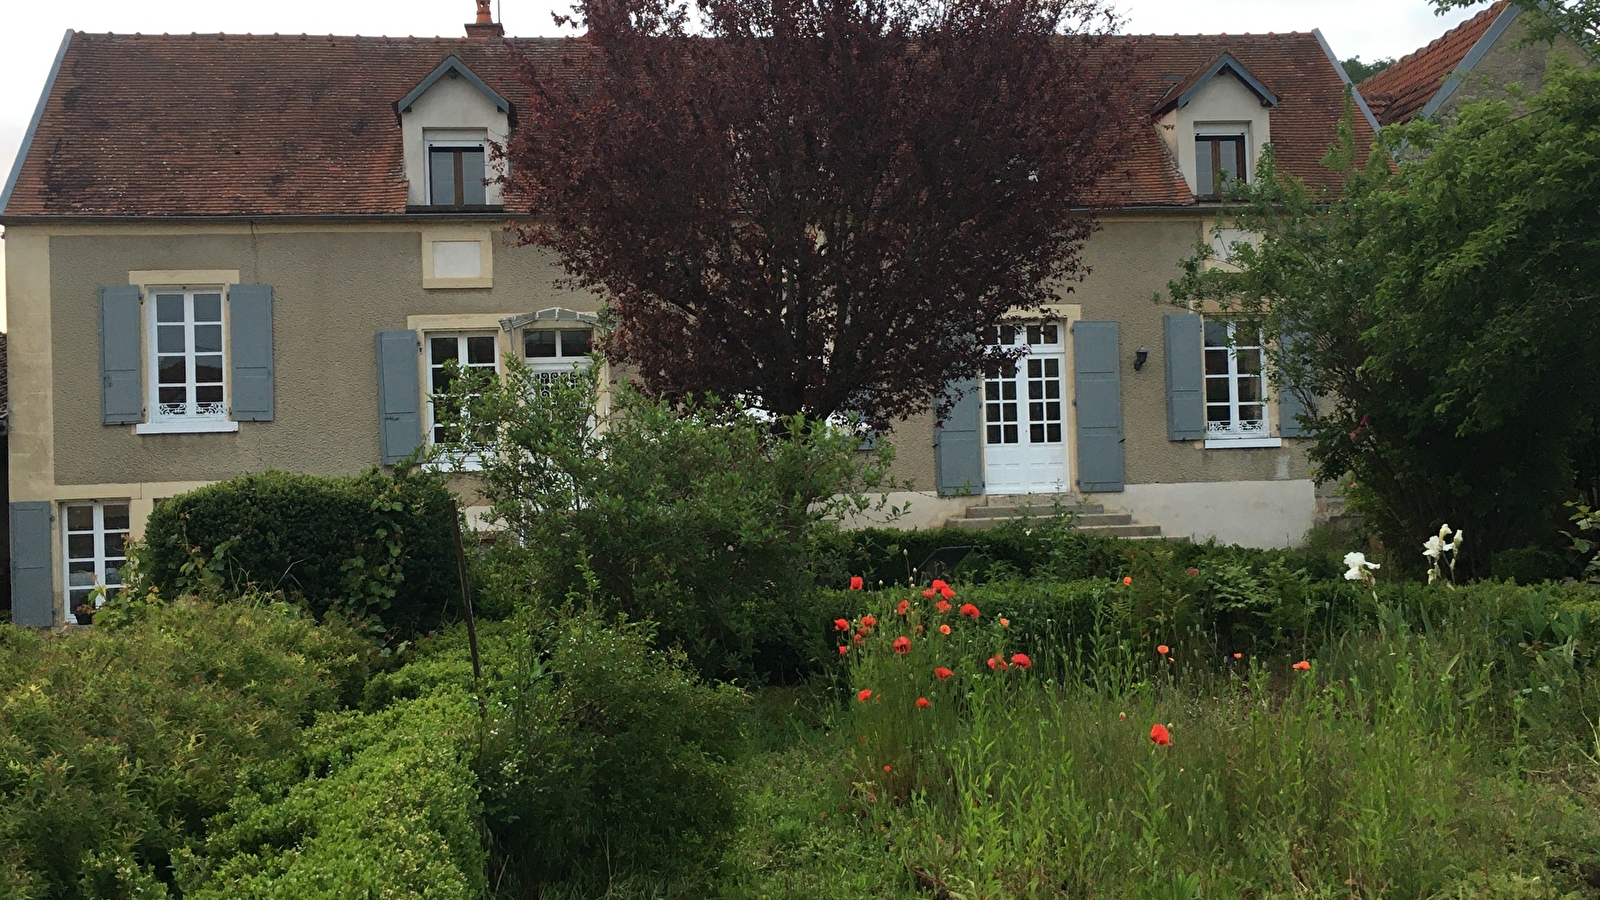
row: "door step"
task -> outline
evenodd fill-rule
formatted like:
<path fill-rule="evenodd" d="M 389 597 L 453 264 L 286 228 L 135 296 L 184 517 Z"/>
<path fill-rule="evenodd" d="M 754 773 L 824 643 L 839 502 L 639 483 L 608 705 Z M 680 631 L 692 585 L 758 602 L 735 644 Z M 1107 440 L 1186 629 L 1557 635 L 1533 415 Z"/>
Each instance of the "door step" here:
<path fill-rule="evenodd" d="M 1102 504 L 1085 502 L 1073 495 L 1035 495 L 987 495 L 982 504 L 969 507 L 961 517 L 950 519 L 947 526 L 969 531 L 986 530 L 1030 518 L 1047 518 L 1059 515 L 1070 517 L 1072 530 L 1090 534 L 1131 539 L 1156 539 L 1162 537 L 1161 526 L 1135 523 L 1128 513 L 1106 512 Z"/>

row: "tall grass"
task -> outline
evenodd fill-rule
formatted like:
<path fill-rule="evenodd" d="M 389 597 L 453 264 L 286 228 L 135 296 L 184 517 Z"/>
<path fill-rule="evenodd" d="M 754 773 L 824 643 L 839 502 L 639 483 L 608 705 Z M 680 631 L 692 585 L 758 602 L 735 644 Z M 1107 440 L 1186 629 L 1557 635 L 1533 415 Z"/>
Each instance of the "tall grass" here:
<path fill-rule="evenodd" d="M 888 615 L 850 654 L 852 691 L 872 690 L 868 701 L 852 699 L 838 735 L 855 766 L 850 781 L 853 808 L 898 859 L 899 879 L 963 898 L 1106 897 L 1553 897 L 1582 886 L 1571 860 L 1600 860 L 1600 829 L 1593 804 L 1595 687 L 1576 620 L 1560 644 L 1527 637 L 1543 613 L 1511 610 L 1504 593 L 1433 591 L 1372 607 L 1366 626 L 1331 636 L 1309 655 L 1310 671 L 1291 669 L 1292 657 L 1258 658 L 1217 653 L 1215 640 L 1195 636 L 1214 665 L 1197 664 L 1177 639 L 1163 656 L 1142 637 L 1104 627 L 1060 644 L 1074 649 L 1025 669 L 990 670 L 982 660 L 1007 652 L 1008 630 L 989 620 L 959 620 L 949 637 L 930 627 L 944 619 L 918 600 L 908 616 Z M 1171 729 L 1172 746 L 1154 746 L 1149 731 L 1158 722 Z M 942 683 L 929 674 L 936 663 L 957 673 Z M 911 652 L 895 654 L 892 641 L 910 636 Z"/>

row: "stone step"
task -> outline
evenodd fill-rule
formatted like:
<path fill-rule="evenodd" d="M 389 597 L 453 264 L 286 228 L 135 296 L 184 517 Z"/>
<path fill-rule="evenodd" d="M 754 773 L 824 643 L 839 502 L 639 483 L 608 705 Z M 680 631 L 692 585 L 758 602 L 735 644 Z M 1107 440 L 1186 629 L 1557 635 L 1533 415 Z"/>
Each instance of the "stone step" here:
<path fill-rule="evenodd" d="M 1119 537 L 1159 537 L 1161 533 L 1160 525 L 1146 525 L 1132 524 L 1129 515 L 1107 516 L 1122 521 L 1113 523 L 1075 526 L 1073 530 L 1088 533 Z M 999 526 L 1011 520 L 1000 518 L 977 518 L 975 519 L 957 519 L 950 522 L 950 526 L 965 530 L 988 530 Z"/>
<path fill-rule="evenodd" d="M 965 518 L 1011 518 L 1024 516 L 1049 517 L 1059 513 L 1069 515 L 1092 515 L 1104 513 L 1103 504 L 1080 504 L 1082 505 L 1044 506 L 974 506 L 966 509 Z"/>

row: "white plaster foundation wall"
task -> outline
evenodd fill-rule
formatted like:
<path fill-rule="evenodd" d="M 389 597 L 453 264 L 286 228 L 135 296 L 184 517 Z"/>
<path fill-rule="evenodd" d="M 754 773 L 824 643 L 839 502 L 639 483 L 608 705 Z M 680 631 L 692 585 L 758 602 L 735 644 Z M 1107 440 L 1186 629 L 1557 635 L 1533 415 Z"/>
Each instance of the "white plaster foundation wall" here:
<path fill-rule="evenodd" d="M 1213 537 L 1220 543 L 1262 548 L 1281 548 L 1298 546 L 1314 522 L 1316 508 L 1315 485 L 1310 479 L 1281 481 L 1223 482 L 1127 485 L 1124 492 L 1085 495 L 1086 500 L 1131 514 L 1138 524 L 1160 525 L 1165 537 L 1188 537 L 1199 542 Z"/>
<path fill-rule="evenodd" d="M 842 528 L 851 529 L 891 526 L 902 529 L 928 529 L 942 527 L 949 519 L 961 517 L 968 508 L 985 502 L 983 495 L 941 496 L 934 492 L 898 491 L 887 493 L 887 503 L 882 510 L 872 510 L 848 517 L 841 522 Z M 891 521 L 889 515 L 890 509 L 895 507 L 907 508 L 905 512 Z M 869 494 L 868 498 L 876 505 L 880 494 Z"/>

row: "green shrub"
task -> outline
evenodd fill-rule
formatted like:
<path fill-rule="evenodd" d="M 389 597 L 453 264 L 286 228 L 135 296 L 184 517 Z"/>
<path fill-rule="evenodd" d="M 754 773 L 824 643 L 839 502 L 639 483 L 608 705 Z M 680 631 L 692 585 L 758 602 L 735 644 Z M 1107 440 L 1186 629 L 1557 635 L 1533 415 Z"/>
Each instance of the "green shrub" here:
<path fill-rule="evenodd" d="M 414 468 L 398 467 L 390 475 L 376 469 L 351 478 L 327 478 L 273 471 L 242 476 L 182 494 L 158 505 L 147 522 L 142 570 L 149 581 L 168 597 L 213 585 L 225 595 L 255 590 L 284 592 L 289 597 L 302 599 L 318 617 L 332 610 L 355 616 L 375 616 L 392 634 L 409 635 L 436 627 L 460 604 L 449 495 L 441 477 Z"/>
<path fill-rule="evenodd" d="M 1525 585 L 1560 579 L 1567 574 L 1568 565 L 1560 554 L 1546 548 L 1531 545 L 1524 548 L 1505 549 L 1493 554 L 1490 560 L 1490 568 L 1492 577 Z"/>
<path fill-rule="evenodd" d="M 243 794 L 217 821 L 203 844 L 181 857 L 178 869 L 184 897 L 205 900 L 232 898 L 281 898 L 285 900 L 338 900 L 349 897 L 413 897 L 437 900 L 477 900 L 487 892 L 485 856 L 479 831 L 480 811 L 473 768 L 479 731 L 476 707 L 469 693 L 458 688 L 399 702 L 377 713 L 347 712 L 329 716 L 308 732 L 296 775 Z"/>
<path fill-rule="evenodd" d="M 712 687 L 697 681 L 680 652 L 653 649 L 648 627 L 638 624 L 605 625 L 593 612 L 557 619 L 515 636 L 497 682 L 489 689 L 491 726 L 482 771 L 488 827 L 494 838 L 495 865 L 513 896 L 552 881 L 599 879 L 631 872 L 655 876 L 690 871 L 721 854 L 722 838 L 737 825 L 737 807 L 728 765 L 739 740 L 734 715 L 745 701 L 741 692 L 728 685 Z"/>
<path fill-rule="evenodd" d="M 0 625 L 0 886 L 7 897 L 160 896 L 156 889 L 170 880 L 173 854 L 202 835 L 206 820 L 225 809 L 241 786 L 256 778 L 275 777 L 293 756 L 301 728 L 315 717 L 359 696 L 370 645 L 348 629 L 319 627 L 290 606 L 240 603 L 217 607 L 185 602 L 148 610 L 119 628 L 84 629 L 53 637 Z"/>
<path fill-rule="evenodd" d="M 1029 578 L 1066 581 L 1122 574 L 1128 567 L 1127 542 L 1071 530 L 1068 518 L 1042 517 L 1013 521 L 989 530 L 975 532 L 956 528 L 902 530 L 887 528 L 846 530 L 818 535 L 815 567 L 823 584 L 844 585 L 850 576 L 862 576 L 868 585 L 905 585 L 912 581 L 925 585 L 934 577 L 973 583 Z M 937 549 L 971 547 L 955 566 L 945 565 L 926 572 L 919 570 Z"/>
<path fill-rule="evenodd" d="M 492 442 L 473 449 L 482 461 L 481 481 L 495 517 L 507 527 L 506 545 L 497 551 L 504 581 L 532 586 L 546 603 L 558 606 L 573 594 L 606 604 L 608 611 L 653 622 L 662 645 L 681 647 L 697 670 L 707 677 L 788 680 L 816 668 L 815 647 L 804 625 L 801 600 L 810 586 L 808 550 L 830 517 L 858 502 L 842 493 L 878 479 L 878 462 L 857 451 L 860 441 L 853 431 L 794 420 L 779 427 L 735 407 L 689 399 L 674 404 L 645 397 L 624 386 L 614 386 L 603 428 L 593 421 L 597 393 L 592 374 L 549 386 L 515 363 L 502 380 L 491 384 L 458 379 L 459 396 L 443 406 L 470 410 L 460 434 L 491 434 Z M 524 567 L 524 576 L 504 572 L 512 562 Z"/>

